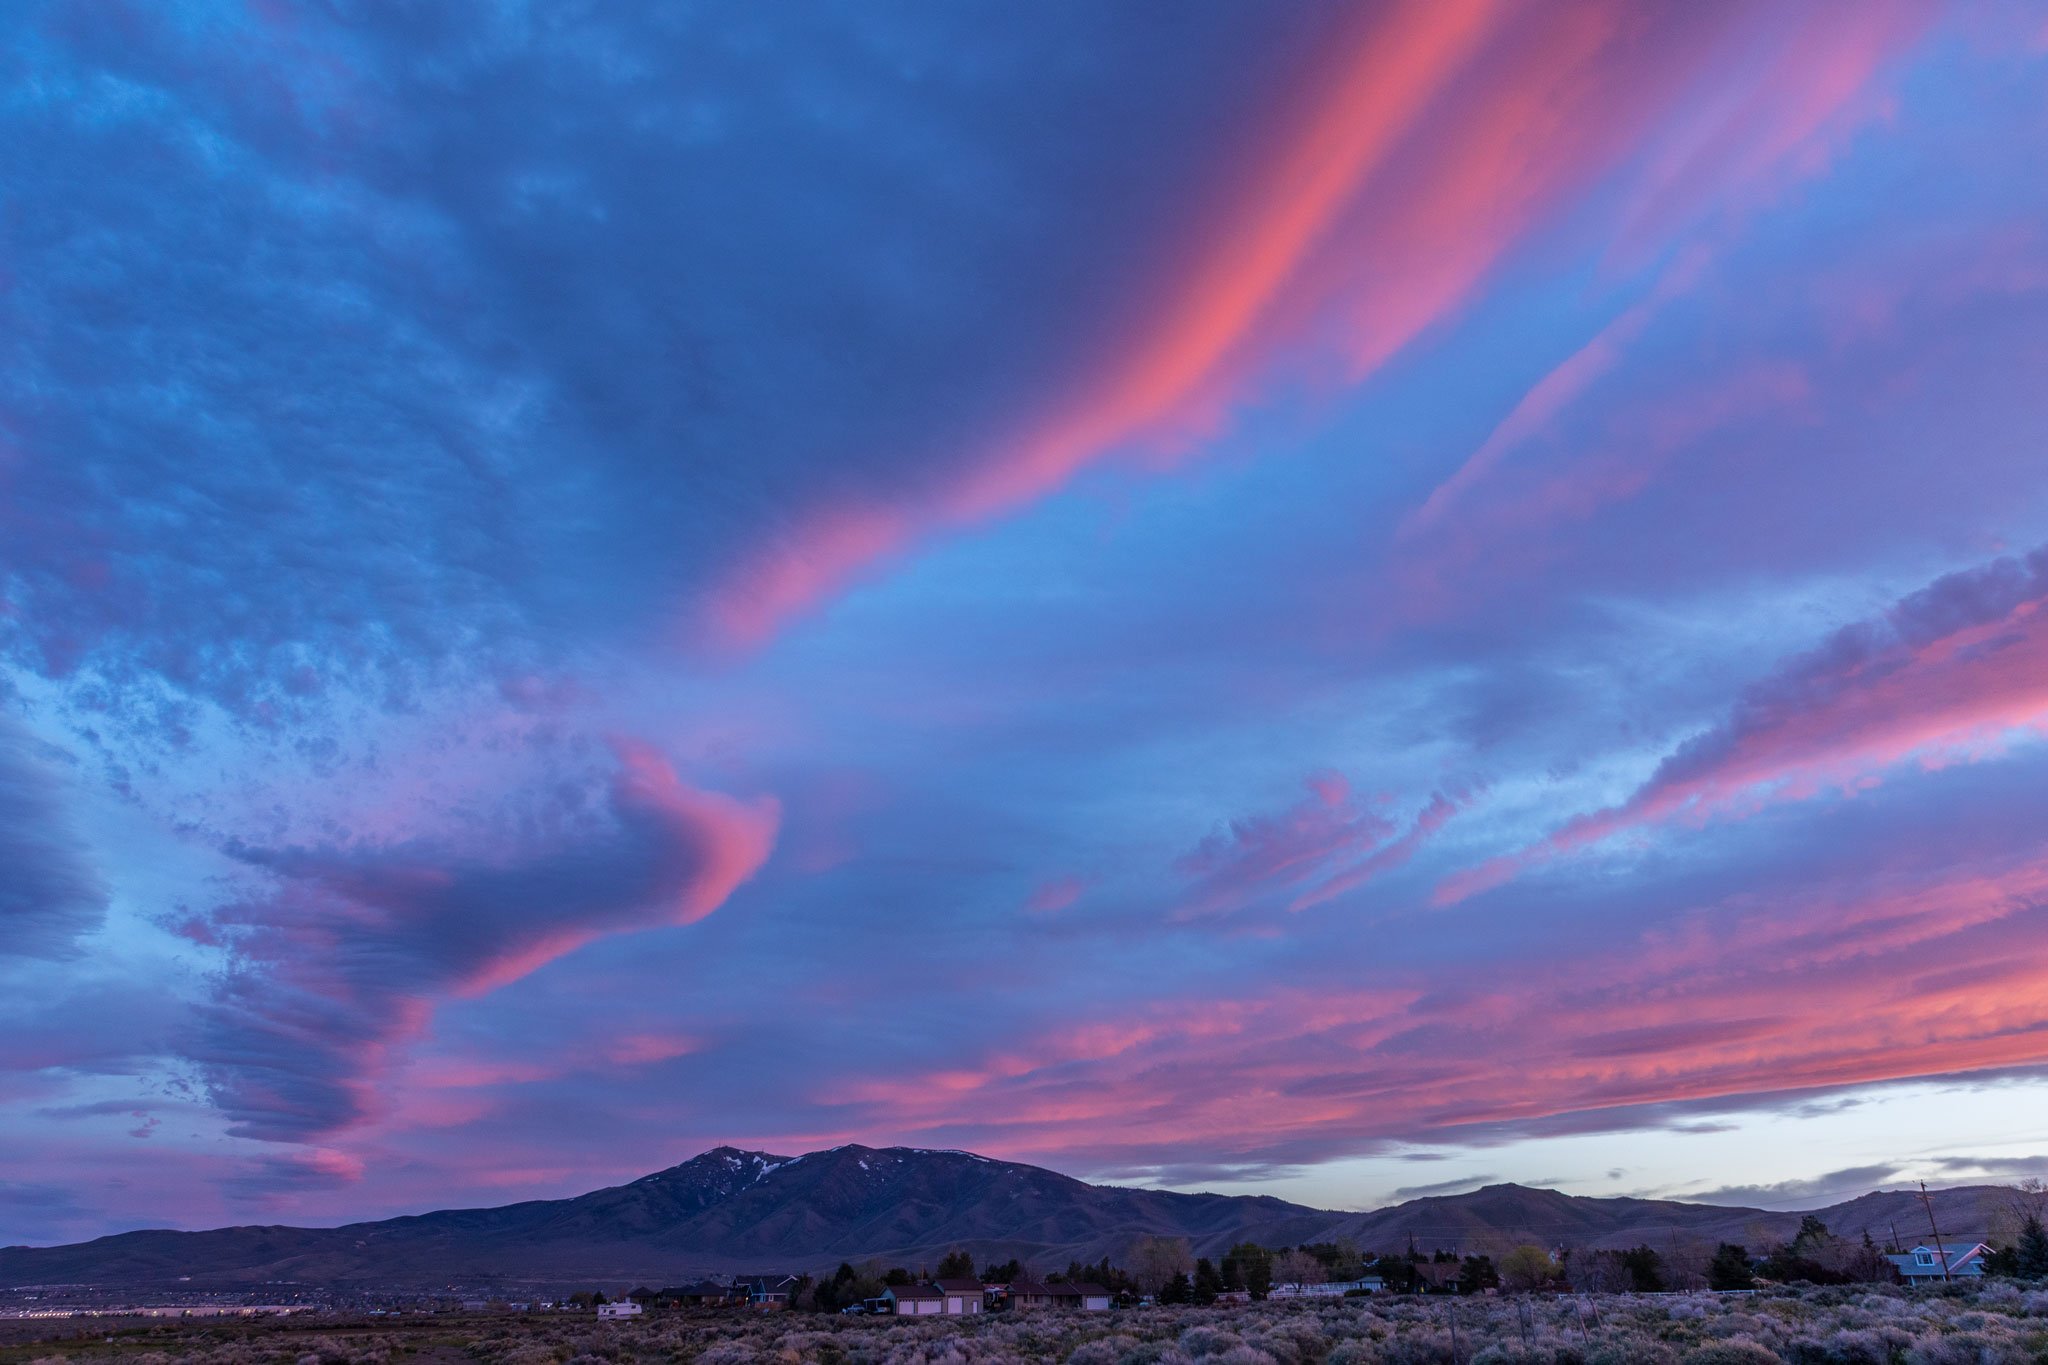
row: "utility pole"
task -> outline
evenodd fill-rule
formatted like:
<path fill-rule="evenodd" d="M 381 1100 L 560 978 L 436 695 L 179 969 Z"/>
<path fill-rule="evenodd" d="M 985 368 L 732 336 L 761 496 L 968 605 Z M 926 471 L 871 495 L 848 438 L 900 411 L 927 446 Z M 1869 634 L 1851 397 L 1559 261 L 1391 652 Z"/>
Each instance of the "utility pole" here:
<path fill-rule="evenodd" d="M 1937 1254 L 1941 1261 L 1944 1282 L 1952 1282 L 1952 1277 L 1945 1251 L 1935 1218 L 1930 1195 L 1923 1180 L 1919 1182 L 1920 1194 L 1929 1219 L 1936 1246 Z"/>

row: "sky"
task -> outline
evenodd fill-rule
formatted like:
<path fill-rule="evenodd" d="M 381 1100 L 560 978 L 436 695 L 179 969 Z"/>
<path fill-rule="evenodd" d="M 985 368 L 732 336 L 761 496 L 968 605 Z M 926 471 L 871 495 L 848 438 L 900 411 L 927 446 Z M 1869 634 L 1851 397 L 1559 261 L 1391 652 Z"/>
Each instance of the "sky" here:
<path fill-rule="evenodd" d="M 1344 1210 L 1501 1181 L 1795 1208 L 1913 1179 L 1964 1184 L 2048 1171 L 2048 28 L 2033 5 L 1431 1 L 650 6 L 25 0 L 0 21 L 0 1243 L 65 1242 L 134 1227 L 335 1221 L 582 1192 L 730 1143 L 788 1154 L 849 1142 L 967 1149 L 1118 1183 L 1269 1193 Z"/>

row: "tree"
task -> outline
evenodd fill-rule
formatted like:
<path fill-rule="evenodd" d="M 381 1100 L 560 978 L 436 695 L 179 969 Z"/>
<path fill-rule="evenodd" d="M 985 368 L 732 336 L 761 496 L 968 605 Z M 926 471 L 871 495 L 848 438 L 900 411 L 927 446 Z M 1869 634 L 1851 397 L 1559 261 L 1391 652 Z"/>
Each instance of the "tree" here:
<path fill-rule="evenodd" d="M 974 1278 L 975 1268 L 971 1255 L 963 1250 L 956 1249 L 948 1253 L 939 1264 L 936 1277 L 942 1279 L 965 1279 Z"/>
<path fill-rule="evenodd" d="M 2016 1245 L 2018 1276 L 2029 1279 L 2048 1278 L 2048 1230 L 2040 1217 L 2032 1217 L 2024 1224 Z"/>
<path fill-rule="evenodd" d="M 1193 1290 L 1189 1275 L 1184 1271 L 1176 1272 L 1158 1294 L 1158 1303 L 1171 1305 L 1189 1303 L 1193 1301 Z"/>
<path fill-rule="evenodd" d="M 1258 1243 L 1246 1241 L 1233 1246 L 1226 1257 L 1224 1270 L 1226 1282 L 1234 1278 L 1256 1300 L 1263 1300 L 1268 1296 L 1272 1283 L 1272 1253 Z"/>
<path fill-rule="evenodd" d="M 1463 1258 L 1458 1278 L 1458 1292 L 1470 1294 L 1500 1287 L 1502 1277 L 1489 1256 L 1475 1254 Z M 1545 1253 L 1546 1264 L 1549 1259 Z"/>
<path fill-rule="evenodd" d="M 1196 1263 L 1192 1284 L 1192 1300 L 1199 1305 L 1213 1304 L 1224 1288 L 1224 1281 L 1215 1264 L 1208 1258 L 1199 1258 Z"/>
<path fill-rule="evenodd" d="M 819 1312 L 834 1312 L 856 1301 L 850 1294 L 858 1276 L 850 1263 L 843 1262 L 835 1273 L 817 1284 L 812 1295 L 811 1306 Z"/>
<path fill-rule="evenodd" d="M 1619 1252 L 1618 1259 L 1628 1278 L 1627 1288 L 1635 1292 L 1646 1293 L 1662 1292 L 1666 1287 L 1661 1256 L 1647 1244 Z"/>
<path fill-rule="evenodd" d="M 1715 1290 L 1742 1290 L 1754 1288 L 1755 1279 L 1746 1247 L 1722 1242 L 1716 1249 L 1708 1267 L 1707 1274 L 1709 1287 Z"/>
<path fill-rule="evenodd" d="M 1132 1244 L 1129 1258 L 1131 1275 L 1138 1288 L 1145 1293 L 1157 1296 L 1178 1276 L 1189 1274 L 1195 1265 L 1187 1239 L 1144 1235 Z"/>
<path fill-rule="evenodd" d="M 1803 1216 L 1798 1230 L 1788 1248 L 1794 1255 L 1817 1259 L 1836 1240 L 1823 1221 L 1812 1213 Z"/>
<path fill-rule="evenodd" d="M 1363 1259 L 1355 1243 L 1348 1238 L 1340 1238 L 1333 1241 L 1303 1245 L 1300 1249 L 1312 1255 L 1321 1263 L 1328 1281 L 1350 1281 L 1359 1278 L 1363 1272 Z"/>
<path fill-rule="evenodd" d="M 1369 1273 L 1379 1276 L 1389 1291 L 1400 1293 L 1416 1292 L 1419 1277 L 1414 1268 L 1414 1262 L 1401 1255 L 1382 1255 L 1367 1262 L 1366 1269 Z"/>
<path fill-rule="evenodd" d="M 981 1277 L 985 1283 L 1006 1284 L 1026 1278 L 1025 1269 L 1015 1257 L 1002 1264 L 991 1263 L 983 1269 Z"/>
<path fill-rule="evenodd" d="M 1273 1262 L 1272 1274 L 1274 1281 L 1291 1287 L 1298 1295 L 1305 1285 L 1325 1282 L 1327 1276 L 1322 1262 L 1312 1253 L 1304 1249 L 1292 1249 L 1282 1253 Z"/>
<path fill-rule="evenodd" d="M 1507 1253 L 1499 1266 L 1499 1277 L 1504 1287 L 1515 1292 L 1529 1292 L 1549 1284 L 1557 1277 L 1558 1267 L 1549 1253 L 1539 1246 L 1524 1244 Z"/>

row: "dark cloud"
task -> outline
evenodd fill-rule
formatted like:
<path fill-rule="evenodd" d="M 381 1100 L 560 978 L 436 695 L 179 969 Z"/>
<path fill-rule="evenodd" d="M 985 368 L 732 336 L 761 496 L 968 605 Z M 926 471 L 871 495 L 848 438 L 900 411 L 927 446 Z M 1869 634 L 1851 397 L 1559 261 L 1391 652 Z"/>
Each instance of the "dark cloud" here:
<path fill-rule="evenodd" d="M 1500 1181 L 1502 1177 L 1492 1174 L 1481 1175 L 1421 1185 L 1400 1187 L 1392 1190 L 1394 1199 L 1401 1200 L 1466 1193 Z"/>
<path fill-rule="evenodd" d="M 10 196 L 0 375 L 0 651 L 51 677 L 90 675 L 134 724 L 190 737 L 177 697 L 202 694 L 261 724 L 298 725 L 339 685 L 397 701 L 445 668 L 518 667 L 542 633 L 558 646 L 660 627 L 708 565 L 783 528 L 798 508 L 858 487 L 872 497 L 919 482 L 1075 356 L 1073 323 L 1146 277 L 1131 246 L 1168 221 L 1194 166 L 1239 136 L 1231 111 L 1317 36 L 1313 14 L 1245 41 L 1252 15 L 1060 4 L 998 14 L 899 9 L 559 14 L 540 22 L 479 3 L 352 15 L 112 3 L 87 21 L 62 5 L 14 5 L 0 25 L 13 101 L 0 136 Z"/>
<path fill-rule="evenodd" d="M 9 716 L 0 711 L 0 956 L 52 958 L 74 954 L 78 936 L 99 926 L 108 904 L 108 890 L 83 843 L 77 838 L 64 808 L 67 790 L 37 742 Z"/>
<path fill-rule="evenodd" d="M 1939 1158 L 1936 1163 L 1944 1170 L 1962 1176 L 1981 1175 L 2003 1180 L 2048 1179 L 2048 1153 L 2020 1157 L 1959 1155 Z"/>
<path fill-rule="evenodd" d="M 1686 1196 L 1700 1202 L 1764 1208 L 1795 1207 L 1819 1207 L 1861 1195 L 1897 1178 L 1901 1168 L 1892 1163 L 1844 1168 L 1812 1177 L 1760 1185 L 1737 1185 L 1725 1186 Z"/>
<path fill-rule="evenodd" d="M 75 1235 L 79 1229 L 95 1224 L 101 1216 L 98 1211 L 87 1207 L 68 1186 L 46 1182 L 22 1181 L 0 1178 L 0 1237 L 12 1245 L 44 1244 Z"/>

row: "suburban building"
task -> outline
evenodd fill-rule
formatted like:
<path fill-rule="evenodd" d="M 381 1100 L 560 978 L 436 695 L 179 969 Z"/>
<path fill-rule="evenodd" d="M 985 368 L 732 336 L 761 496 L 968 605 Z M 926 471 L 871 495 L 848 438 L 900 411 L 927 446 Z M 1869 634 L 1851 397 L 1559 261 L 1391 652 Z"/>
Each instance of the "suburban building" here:
<path fill-rule="evenodd" d="M 1437 1262 L 1437 1261 L 1413 1263 L 1413 1269 L 1422 1283 L 1425 1292 L 1437 1292 L 1455 1289 L 1463 1270 L 1462 1263 L 1455 1261 Z"/>
<path fill-rule="evenodd" d="M 1981 1242 L 1961 1249 L 1949 1249 L 1945 1268 L 1940 1251 L 1922 1244 L 1902 1253 L 1887 1253 L 1886 1258 L 1908 1284 L 1938 1282 L 1944 1279 L 1979 1279 L 1984 1273 L 1983 1260 L 1991 1248 Z"/>
<path fill-rule="evenodd" d="M 1275 1299 L 1300 1298 L 1337 1298 L 1353 1292 L 1375 1293 L 1384 1292 L 1384 1280 L 1376 1275 L 1353 1280 L 1314 1283 L 1274 1285 L 1268 1297 Z"/>
<path fill-rule="evenodd" d="M 640 1304 L 629 1301 L 603 1303 L 597 1306 L 597 1316 L 602 1319 L 624 1318 L 642 1315 L 643 1310 Z"/>
<path fill-rule="evenodd" d="M 1045 1283 L 1034 1281 L 1016 1281 L 1009 1286 L 1009 1298 L 1012 1307 L 1018 1309 L 1062 1308 L 1089 1311 L 1105 1311 L 1110 1308 L 1112 1296 L 1103 1286 L 1082 1282 Z"/>
<path fill-rule="evenodd" d="M 787 1307 L 791 1297 L 801 1285 L 801 1277 L 793 1275 L 770 1275 L 742 1277 L 734 1282 L 735 1298 L 755 1306 L 766 1307 Z"/>
<path fill-rule="evenodd" d="M 711 1280 L 704 1280 L 680 1286 L 667 1294 L 687 1306 L 717 1305 L 746 1300 L 747 1296 L 743 1289 L 730 1282 Z"/>
<path fill-rule="evenodd" d="M 944 1313 L 952 1317 L 982 1313 L 984 1306 L 984 1287 L 979 1280 L 961 1278 L 938 1279 L 934 1284 L 945 1296 Z"/>
<path fill-rule="evenodd" d="M 890 1303 L 892 1313 L 901 1316 L 943 1315 L 947 1309 L 946 1296 L 943 1290 L 932 1284 L 891 1286 L 884 1290 L 882 1297 Z"/>

